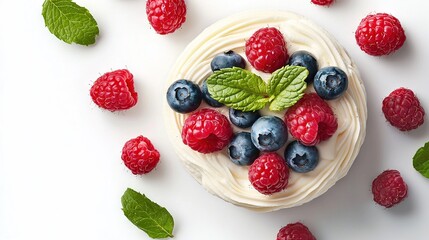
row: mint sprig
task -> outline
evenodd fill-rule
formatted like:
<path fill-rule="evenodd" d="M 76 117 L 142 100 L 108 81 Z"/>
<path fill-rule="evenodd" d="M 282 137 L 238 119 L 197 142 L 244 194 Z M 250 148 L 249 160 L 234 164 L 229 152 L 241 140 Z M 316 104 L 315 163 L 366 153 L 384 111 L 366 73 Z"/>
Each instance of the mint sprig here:
<path fill-rule="evenodd" d="M 418 149 L 413 158 L 413 166 L 418 172 L 424 176 L 424 177 L 429 178 L 429 142 L 426 142 L 424 146 Z"/>
<path fill-rule="evenodd" d="M 70 0 L 45 0 L 42 9 L 42 15 L 44 19 L 46 27 L 48 28 L 51 33 L 61 40 L 67 43 L 76 43 L 82 45 L 90 45 L 95 43 L 96 36 L 99 34 L 99 29 L 96 21 L 87 9 L 78 5 Z"/>
<path fill-rule="evenodd" d="M 161 238 L 173 237 L 172 233 L 174 226 L 174 222 L 173 218 L 166 208 L 160 206 L 156 203 L 152 201 L 143 194 L 141 194 L 132 189 L 128 188 L 124 193 L 121 199 L 122 205 L 122 209 L 126 217 L 136 226 L 140 229 L 147 233 L 149 237 L 156 239 Z"/>
<path fill-rule="evenodd" d="M 227 106 L 237 110 L 246 111 L 255 111 L 264 108 L 267 103 L 270 103 L 270 110 L 275 111 L 281 111 L 293 105 L 302 97 L 307 86 L 305 80 L 308 75 L 308 71 L 305 67 L 297 66 L 286 66 L 273 73 L 266 84 L 261 77 L 247 70 L 235 67 L 222 69 L 214 72 L 207 80 L 207 86 L 211 97 Z"/>

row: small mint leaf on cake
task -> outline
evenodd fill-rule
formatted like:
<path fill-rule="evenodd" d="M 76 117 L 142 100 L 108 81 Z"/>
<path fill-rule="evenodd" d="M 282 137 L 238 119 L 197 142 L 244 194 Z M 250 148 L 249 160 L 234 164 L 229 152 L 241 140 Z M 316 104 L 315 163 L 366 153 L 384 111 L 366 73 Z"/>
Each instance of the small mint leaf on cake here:
<path fill-rule="evenodd" d="M 235 67 L 231 68 L 225 68 L 214 72 L 207 80 L 207 84 L 208 90 L 212 98 L 234 109 L 244 111 L 255 111 L 263 108 L 269 100 L 267 92 L 267 85 L 259 76 L 247 70 Z"/>
<path fill-rule="evenodd" d="M 426 142 L 424 146 L 418 149 L 413 158 L 413 166 L 418 172 L 424 176 L 424 177 L 429 178 L 429 142 Z"/>
<path fill-rule="evenodd" d="M 99 29 L 96 21 L 87 9 L 78 5 L 70 0 L 45 0 L 42 9 L 42 15 L 44 19 L 46 27 L 48 28 L 51 33 L 61 40 L 69 44 L 74 43 L 82 45 L 90 45 L 95 43 L 96 37 L 99 33 Z"/>
<path fill-rule="evenodd" d="M 166 208 L 162 207 L 156 203 L 152 201 L 143 194 L 139 193 L 132 189 L 128 188 L 121 197 L 122 207 L 125 216 L 136 226 L 148 234 L 148 236 L 154 239 L 173 237 L 172 233 L 174 226 L 174 222 L 173 218 Z"/>
<path fill-rule="evenodd" d="M 279 69 L 274 72 L 269 80 L 267 88 L 268 93 L 271 97 L 270 96 L 271 103 L 269 108 L 273 111 L 279 111 L 283 110 L 292 106 L 300 99 L 301 99 L 307 86 L 305 80 L 309 74 L 308 70 L 304 67 L 298 66 L 286 66 Z"/>

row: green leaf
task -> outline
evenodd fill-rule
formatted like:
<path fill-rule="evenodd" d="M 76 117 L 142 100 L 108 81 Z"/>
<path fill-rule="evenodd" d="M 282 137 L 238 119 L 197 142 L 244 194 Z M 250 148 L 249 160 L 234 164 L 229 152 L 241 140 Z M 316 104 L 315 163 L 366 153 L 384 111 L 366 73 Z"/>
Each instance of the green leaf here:
<path fill-rule="evenodd" d="M 237 110 L 246 111 L 255 111 L 263 108 L 269 100 L 266 88 L 266 84 L 262 79 L 262 78 L 251 72 L 237 67 L 227 68 L 216 71 L 207 79 L 207 86 L 211 97 L 227 106 Z"/>
<path fill-rule="evenodd" d="M 268 93 L 271 97 L 270 99 L 271 103 L 269 108 L 273 111 L 280 111 L 290 107 L 296 103 L 300 99 L 301 99 L 307 86 L 305 80 L 309 73 L 305 67 L 297 66 L 285 66 L 275 71 L 272 75 L 268 83 Z"/>
<path fill-rule="evenodd" d="M 425 177 L 428 178 L 429 178 L 429 142 L 426 142 L 424 146 L 418 149 L 413 158 L 413 165 L 416 170 Z"/>
<path fill-rule="evenodd" d="M 42 14 L 45 20 L 45 24 L 51 33 L 61 40 L 67 43 L 75 43 L 83 45 L 89 45 L 95 43 L 95 39 L 99 32 L 97 23 L 93 17 L 87 9 L 78 5 L 70 0 L 46 0 L 43 4 Z"/>
<path fill-rule="evenodd" d="M 162 238 L 173 237 L 172 233 L 174 226 L 174 221 L 172 216 L 165 208 L 160 206 L 148 198 L 143 194 L 138 193 L 132 189 L 128 188 L 124 193 L 121 199 L 122 205 L 122 209 L 126 217 L 136 226 L 148 234 L 152 238 Z"/>

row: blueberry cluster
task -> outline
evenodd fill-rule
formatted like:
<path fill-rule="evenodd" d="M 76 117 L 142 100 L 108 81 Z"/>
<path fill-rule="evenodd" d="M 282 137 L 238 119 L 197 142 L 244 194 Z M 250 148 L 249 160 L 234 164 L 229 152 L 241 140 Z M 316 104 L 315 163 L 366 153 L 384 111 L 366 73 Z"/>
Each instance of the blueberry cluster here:
<path fill-rule="evenodd" d="M 228 153 L 230 158 L 233 163 L 246 166 L 250 165 L 259 157 L 261 152 L 274 152 L 280 150 L 286 143 L 288 139 L 288 131 L 287 126 L 281 118 L 274 116 L 262 116 L 258 111 L 254 112 L 244 112 L 230 108 L 229 111 L 229 121 L 238 128 L 245 129 L 250 129 L 250 131 L 243 130 L 236 133 L 228 146 Z M 347 90 L 348 80 L 346 73 L 337 67 L 326 67 L 319 69 L 318 63 L 315 57 L 307 51 L 297 51 L 290 56 L 288 65 L 302 66 L 307 68 L 309 72 L 306 82 L 313 85 L 316 92 L 320 97 L 326 100 L 336 99 L 342 95 Z M 213 99 L 208 91 L 206 80 L 202 83 L 201 88 L 191 81 L 182 79 L 175 82 L 170 86 L 167 92 L 167 101 L 171 108 L 177 112 L 182 113 L 189 113 L 197 109 L 203 100 L 210 106 L 217 108 L 223 106 L 223 104 Z M 284 157 L 287 164 L 292 170 L 299 173 L 303 173 L 311 171 L 317 166 L 319 159 L 319 153 L 316 146 L 307 146 L 295 140 L 289 143 L 285 148 L 284 153 Z M 226 68 L 238 67 L 242 68 L 246 68 L 246 61 L 238 54 L 230 50 L 214 57 L 210 65 L 213 72 Z"/>

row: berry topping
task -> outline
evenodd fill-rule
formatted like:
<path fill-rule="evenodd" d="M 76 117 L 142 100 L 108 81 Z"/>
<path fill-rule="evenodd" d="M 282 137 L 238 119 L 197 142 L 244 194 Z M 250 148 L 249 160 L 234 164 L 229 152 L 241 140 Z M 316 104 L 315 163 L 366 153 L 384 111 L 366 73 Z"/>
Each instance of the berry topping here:
<path fill-rule="evenodd" d="M 387 208 L 389 208 L 401 202 L 407 195 L 407 185 L 402 178 L 398 170 L 386 170 L 374 179 L 372 183 L 372 188 L 373 198 L 375 202 Z"/>
<path fill-rule="evenodd" d="M 317 166 L 319 159 L 319 154 L 318 149 L 314 146 L 307 146 L 302 144 L 298 141 L 293 141 L 288 144 L 285 150 L 284 154 L 286 162 L 293 171 L 301 173 L 305 173 L 313 170 Z"/>
<path fill-rule="evenodd" d="M 229 145 L 228 150 L 229 156 L 232 162 L 238 165 L 251 165 L 254 161 L 259 155 L 259 151 L 254 145 L 251 140 L 251 136 L 250 133 L 246 132 L 241 132 L 236 134 Z"/>
<path fill-rule="evenodd" d="M 297 223 L 291 223 L 280 229 L 277 235 L 277 236 L 276 240 L 317 240 L 305 225 L 299 222 L 295 222 Z"/>
<path fill-rule="evenodd" d="M 247 128 L 251 127 L 256 120 L 261 117 L 259 111 L 251 112 L 245 112 L 238 110 L 237 110 L 230 108 L 229 113 L 229 118 L 232 123 L 236 126 L 242 128 Z"/>
<path fill-rule="evenodd" d="M 272 151 L 276 151 L 282 147 L 286 143 L 288 136 L 287 131 L 287 127 L 282 119 L 278 117 L 274 116 L 263 116 L 258 119 L 251 127 L 251 138 L 254 145 L 261 151 L 271 152 Z"/>
<path fill-rule="evenodd" d="M 330 106 L 315 93 L 307 93 L 294 105 L 290 108 L 289 108 L 285 114 L 285 120 L 292 136 L 303 144 L 309 146 L 313 146 L 331 137 L 335 132 L 338 126 L 337 120 Z"/>
<path fill-rule="evenodd" d="M 331 100 L 340 97 L 347 90 L 348 86 L 348 79 L 347 75 L 344 71 L 337 67 L 324 67 L 318 71 L 314 78 L 314 81 L 313 85 L 315 90 L 320 97 L 326 100 Z"/>
<path fill-rule="evenodd" d="M 238 67 L 243 69 L 246 67 L 246 63 L 243 57 L 240 55 L 231 50 L 228 51 L 215 56 L 211 62 L 211 67 L 212 71 L 216 71 L 221 69 L 226 68 Z"/>
<path fill-rule="evenodd" d="M 404 88 L 399 88 L 390 93 L 383 101 L 382 106 L 382 110 L 388 122 L 395 127 L 402 131 L 407 131 L 415 129 L 424 123 L 424 118 L 425 112 L 420 103 L 417 97 L 412 90 Z"/>
<path fill-rule="evenodd" d="M 313 82 L 314 77 L 316 74 L 318 70 L 318 63 L 314 56 L 312 56 L 309 52 L 305 51 L 297 51 L 292 54 L 289 59 L 289 63 L 288 64 L 292 66 L 301 66 L 306 68 L 310 72 L 305 80 L 308 84 L 309 83 Z"/>
<path fill-rule="evenodd" d="M 286 188 L 288 184 L 289 170 L 284 160 L 281 156 L 276 153 L 272 152 L 273 153 L 266 153 L 257 158 L 250 167 L 248 173 L 249 179 L 254 188 L 261 193 L 267 195 L 279 192 Z"/>
<path fill-rule="evenodd" d="M 258 30 L 247 40 L 245 45 L 246 49 L 246 55 L 248 60 L 255 69 L 267 73 L 271 73 L 280 68 L 284 66 L 287 62 L 289 57 L 287 52 L 286 43 L 284 38 L 282 34 L 278 29 L 271 27 L 263 28 Z"/>
<path fill-rule="evenodd" d="M 355 33 L 355 37 L 358 45 L 363 51 L 370 55 L 376 56 L 387 55 L 399 49 L 405 43 L 406 37 L 403 29 L 398 19 L 391 15 L 386 13 L 378 13 L 376 14 L 371 14 L 362 19 Z"/>
<path fill-rule="evenodd" d="M 122 150 L 122 155 L 121 157 L 125 165 L 131 170 L 133 174 L 144 174 L 149 172 L 155 168 L 158 163 L 160 158 L 160 154 L 154 147 L 149 139 L 143 136 L 139 136 L 126 142 Z"/>
<path fill-rule="evenodd" d="M 126 68 L 121 70 L 117 70 L 110 72 L 105 73 L 96 80 L 90 90 L 90 95 L 95 104 L 102 108 L 106 109 L 110 111 L 123 110 L 128 109 L 132 107 L 137 103 L 138 95 L 134 88 L 134 83 L 133 76 Z"/>
<path fill-rule="evenodd" d="M 184 0 L 148 0 L 146 3 L 146 11 L 149 22 L 154 29 L 157 33 L 162 35 L 174 32 L 176 30 L 185 22 L 186 18 L 186 5 Z"/>
<path fill-rule="evenodd" d="M 205 102 L 209 105 L 213 107 L 220 107 L 225 105 L 212 98 L 208 90 L 207 84 L 207 80 L 204 80 L 201 87 L 202 96 Z"/>
<path fill-rule="evenodd" d="M 203 153 L 209 153 L 221 150 L 228 145 L 233 135 L 233 131 L 227 118 L 216 110 L 205 108 L 191 114 L 185 121 L 182 131 L 182 137 L 183 143 L 187 145 L 194 150 Z"/>
<path fill-rule="evenodd" d="M 311 0 L 312 3 L 318 5 L 323 6 L 327 6 L 331 5 L 334 1 L 335 0 Z"/>
<path fill-rule="evenodd" d="M 200 106 L 202 99 L 202 94 L 199 86 L 191 81 L 182 79 L 176 81 L 168 88 L 166 96 L 167 102 L 172 109 L 177 112 L 182 113 L 187 113 L 191 112 L 195 110 Z"/>

